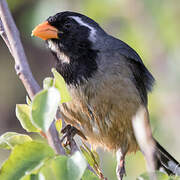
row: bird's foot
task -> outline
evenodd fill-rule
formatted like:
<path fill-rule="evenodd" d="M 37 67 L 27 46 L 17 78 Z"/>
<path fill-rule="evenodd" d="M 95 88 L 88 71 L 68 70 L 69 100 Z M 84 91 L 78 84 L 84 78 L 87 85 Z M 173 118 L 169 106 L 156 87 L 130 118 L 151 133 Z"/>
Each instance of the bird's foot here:
<path fill-rule="evenodd" d="M 116 171 L 117 177 L 118 180 L 122 180 L 124 176 L 125 174 L 126 176 L 125 163 L 125 156 L 127 151 L 126 149 L 128 148 L 119 148 L 116 153 L 117 163 Z"/>
<path fill-rule="evenodd" d="M 64 144 L 65 148 L 67 145 L 70 145 L 75 135 L 77 134 L 86 140 L 86 138 L 83 133 L 76 128 L 68 124 L 69 125 L 67 125 L 61 130 L 61 134 L 62 133 L 64 134 L 61 139 L 61 144 L 65 139 L 66 137 L 66 140 Z"/>
<path fill-rule="evenodd" d="M 123 159 L 121 159 L 117 165 L 116 172 L 118 180 L 122 180 L 124 176 L 125 174 L 126 176 L 125 164 L 125 160 Z"/>

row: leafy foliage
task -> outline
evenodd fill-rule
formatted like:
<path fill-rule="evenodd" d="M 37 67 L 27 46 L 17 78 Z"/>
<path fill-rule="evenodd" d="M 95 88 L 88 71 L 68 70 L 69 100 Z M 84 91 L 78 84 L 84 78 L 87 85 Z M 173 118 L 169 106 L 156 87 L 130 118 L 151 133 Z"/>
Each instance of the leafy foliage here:
<path fill-rule="evenodd" d="M 10 155 L 8 159 L 8 160 L 5 161 L 1 169 L 0 174 L 0 179 L 7 180 L 18 180 L 23 177 L 26 173 L 30 173 L 34 171 L 37 167 L 41 166 L 45 160 L 51 157 L 53 157 L 54 153 L 53 151 L 47 144 L 39 142 L 33 141 L 29 141 L 31 142 L 26 142 L 22 144 L 18 145 L 15 146 Z"/>
<path fill-rule="evenodd" d="M 41 180 L 39 179 L 48 180 L 69 180 L 92 179 L 97 180 L 98 178 L 92 173 L 87 170 L 86 171 L 87 163 L 85 159 L 80 152 L 77 152 L 71 156 L 62 156 L 56 155 L 53 149 L 45 142 L 39 142 L 33 139 L 29 136 L 24 134 L 20 134 L 15 132 L 7 132 L 0 137 L 0 148 L 6 149 L 10 149 L 11 153 L 9 157 L 3 164 L 0 170 L 0 179 L 7 180 Z M 46 133 L 48 130 L 55 116 L 58 106 L 60 103 L 69 101 L 70 99 L 64 80 L 58 72 L 53 69 L 54 78 L 46 78 L 43 85 L 44 89 L 35 96 L 32 101 L 26 95 L 26 100 L 27 104 L 20 104 L 16 105 L 16 115 L 22 126 L 27 132 L 42 133 Z M 60 135 L 62 127 L 62 122 L 59 118 L 56 123 L 56 128 Z M 66 146 L 66 152 L 70 153 L 69 149 Z"/>
<path fill-rule="evenodd" d="M 61 95 L 63 91 L 63 96 L 61 98 L 61 103 L 67 102 L 71 100 L 71 98 L 68 91 L 64 80 L 62 76 L 61 76 L 53 67 L 52 72 L 54 76 L 54 85 L 59 91 Z"/>
<path fill-rule="evenodd" d="M 55 117 L 59 102 L 60 102 L 60 97 L 59 93 L 57 89 L 53 87 L 48 88 L 50 89 L 45 89 L 40 92 L 34 97 L 31 108 L 31 118 L 34 125 L 35 123 L 35 126 L 46 132 L 49 128 L 54 118 Z"/>
<path fill-rule="evenodd" d="M 99 178 L 94 175 L 90 170 L 86 170 L 84 173 L 83 178 L 82 176 L 82 180 L 99 180 Z"/>
<path fill-rule="evenodd" d="M 33 141 L 32 140 L 28 135 L 21 134 L 14 132 L 8 132 L 6 133 L 1 136 L 0 137 L 0 148 L 7 149 L 13 149 L 15 145 L 23 144 L 24 143 L 29 141 Z"/>
<path fill-rule="evenodd" d="M 157 177 L 158 180 L 180 180 L 180 177 L 169 176 L 166 174 L 162 172 L 156 171 L 155 173 Z M 150 180 L 149 174 L 148 173 L 144 173 L 138 177 L 137 180 Z"/>
<path fill-rule="evenodd" d="M 52 122 L 57 110 L 59 103 L 66 102 L 70 100 L 70 96 L 66 87 L 64 80 L 58 72 L 54 69 L 52 69 L 53 75 L 54 73 L 54 78 L 49 77 L 44 79 L 43 84 L 44 90 L 40 91 L 34 98 L 32 103 L 26 95 L 26 100 L 27 104 L 20 104 L 16 105 L 16 115 L 20 122 L 23 128 L 28 132 L 37 132 L 44 131 L 44 132 L 48 131 L 49 127 Z M 63 125 L 58 124 L 61 126 Z"/>
<path fill-rule="evenodd" d="M 62 121 L 63 120 L 59 119 L 55 122 L 56 129 L 59 134 L 61 133 L 62 125 Z"/>
<path fill-rule="evenodd" d="M 34 126 L 31 120 L 31 110 L 30 105 L 23 104 L 19 104 L 17 105 L 16 106 L 16 115 L 20 122 L 22 127 L 28 132 L 39 132 L 39 129 Z"/>

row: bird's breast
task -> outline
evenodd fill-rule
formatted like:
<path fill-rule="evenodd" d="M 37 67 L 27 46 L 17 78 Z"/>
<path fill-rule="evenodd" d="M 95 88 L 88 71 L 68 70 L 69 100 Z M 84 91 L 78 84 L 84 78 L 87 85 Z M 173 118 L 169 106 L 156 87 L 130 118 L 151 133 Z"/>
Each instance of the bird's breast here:
<path fill-rule="evenodd" d="M 77 128 L 82 131 L 87 138 L 90 143 L 94 146 L 101 146 L 107 149 L 112 150 L 116 150 L 122 146 L 126 147 L 130 151 L 135 151 L 137 147 L 136 141 L 133 132 L 131 119 L 136 113 L 138 109 L 142 102 L 138 91 L 135 86 L 130 77 L 130 72 L 122 63 L 121 67 L 122 71 L 106 71 L 108 72 L 99 71 L 97 74 L 82 85 L 77 87 L 72 86 L 68 86 L 69 91 L 72 98 L 72 101 L 65 103 L 61 106 L 61 110 L 66 122 L 71 124 Z"/>

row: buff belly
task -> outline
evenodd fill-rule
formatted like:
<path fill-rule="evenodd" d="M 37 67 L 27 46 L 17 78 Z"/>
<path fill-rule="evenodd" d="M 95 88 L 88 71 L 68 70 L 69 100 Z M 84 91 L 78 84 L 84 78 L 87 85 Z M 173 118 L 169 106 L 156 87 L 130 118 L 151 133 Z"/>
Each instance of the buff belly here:
<path fill-rule="evenodd" d="M 130 91 L 121 89 L 112 90 L 112 93 L 107 93 L 106 89 L 100 89 L 102 90 L 95 93 L 90 93 L 86 88 L 76 89 L 70 88 L 70 93 L 73 98 L 73 100 L 67 103 L 65 103 L 60 107 L 63 116 L 66 122 L 74 126 L 80 130 L 87 138 L 89 143 L 94 147 L 103 147 L 103 148 L 111 151 L 115 151 L 120 148 L 125 148 L 128 152 L 132 152 L 137 150 L 137 145 L 133 131 L 131 119 L 136 113 L 141 103 L 141 101 L 136 91 L 137 90 L 130 89 Z M 124 93 L 123 95 L 119 96 L 119 93 Z"/>

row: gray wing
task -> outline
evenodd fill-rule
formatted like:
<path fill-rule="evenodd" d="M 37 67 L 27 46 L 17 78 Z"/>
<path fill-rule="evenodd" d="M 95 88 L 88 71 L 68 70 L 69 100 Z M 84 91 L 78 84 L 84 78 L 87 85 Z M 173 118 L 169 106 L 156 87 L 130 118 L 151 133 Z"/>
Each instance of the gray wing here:
<path fill-rule="evenodd" d="M 136 52 L 135 50 L 134 50 L 129 46 L 125 43 L 123 41 L 119 40 L 119 46 L 118 51 L 119 53 L 127 58 L 127 62 L 133 74 L 133 75 L 132 79 L 138 90 L 140 94 L 142 101 L 143 99 L 144 104 L 147 104 L 147 93 L 151 91 L 155 80 L 152 75 L 148 70 L 143 63 L 142 59 L 140 57 Z"/>

